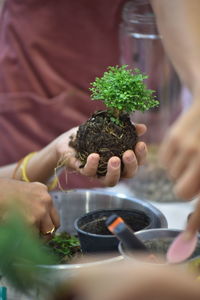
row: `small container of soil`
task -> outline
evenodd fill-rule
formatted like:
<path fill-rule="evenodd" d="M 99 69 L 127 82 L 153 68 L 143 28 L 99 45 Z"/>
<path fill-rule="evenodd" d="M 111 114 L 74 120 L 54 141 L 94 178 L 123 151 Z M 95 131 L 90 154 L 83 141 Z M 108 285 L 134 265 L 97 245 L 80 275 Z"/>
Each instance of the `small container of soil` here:
<path fill-rule="evenodd" d="M 136 235 L 146 246 L 149 250 L 149 252 L 159 256 L 164 259 L 161 259 L 162 263 L 166 263 L 165 258 L 168 249 L 171 244 L 176 237 L 180 234 L 181 230 L 169 229 L 163 228 L 159 228 L 161 229 L 155 229 L 143 230 L 136 233 Z M 118 248 L 121 255 L 128 259 L 136 259 L 136 257 L 137 253 L 132 252 L 124 247 L 124 246 L 120 241 Z M 190 258 L 188 258 L 187 262 L 191 260 L 200 255 L 200 234 L 199 236 L 199 241 L 195 250 L 193 253 Z"/>
<path fill-rule="evenodd" d="M 74 226 L 77 231 L 83 253 L 91 253 L 114 252 L 118 252 L 118 245 L 119 241 L 107 228 L 105 222 L 110 215 L 116 214 L 123 218 L 126 223 L 130 226 L 133 231 L 138 231 L 144 229 L 152 228 L 153 224 L 151 217 L 145 212 L 133 209 L 110 209 L 106 210 L 98 210 L 90 212 L 80 217 L 75 221 Z"/>

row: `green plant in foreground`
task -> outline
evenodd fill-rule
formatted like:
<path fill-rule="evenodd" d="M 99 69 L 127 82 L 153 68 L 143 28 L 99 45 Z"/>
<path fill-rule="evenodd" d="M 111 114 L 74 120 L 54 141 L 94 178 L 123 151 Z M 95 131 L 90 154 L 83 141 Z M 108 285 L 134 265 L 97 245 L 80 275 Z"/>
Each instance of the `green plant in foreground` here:
<path fill-rule="evenodd" d="M 143 80 L 149 77 L 143 74 L 139 69 L 134 69 L 134 71 L 127 69 L 127 65 L 122 66 L 108 67 L 108 71 L 104 73 L 104 74 L 101 78 L 97 78 L 92 84 L 91 82 L 92 88 L 89 89 L 92 93 L 91 98 L 93 100 L 102 100 L 111 112 L 114 117 L 118 117 L 120 114 L 125 112 L 128 113 L 136 111 L 141 111 L 143 112 L 158 105 L 159 103 L 153 95 L 154 91 L 147 88 Z"/>
<path fill-rule="evenodd" d="M 59 263 L 66 263 L 70 261 L 77 253 L 80 253 L 80 243 L 78 238 L 74 236 L 72 236 L 64 232 L 56 235 L 48 242 L 48 246 L 50 246 L 53 251 L 53 252 L 59 260 Z"/>
<path fill-rule="evenodd" d="M 28 293 L 33 288 L 40 285 L 44 286 L 40 272 L 36 265 L 44 264 L 47 265 L 55 263 L 56 260 L 54 256 L 47 252 L 42 244 L 34 233 L 27 225 L 22 216 L 16 207 L 11 210 L 9 215 L 6 220 L 0 224 L 0 271 L 2 276 L 6 278 L 8 282 L 10 282 L 12 286 L 23 293 Z"/>

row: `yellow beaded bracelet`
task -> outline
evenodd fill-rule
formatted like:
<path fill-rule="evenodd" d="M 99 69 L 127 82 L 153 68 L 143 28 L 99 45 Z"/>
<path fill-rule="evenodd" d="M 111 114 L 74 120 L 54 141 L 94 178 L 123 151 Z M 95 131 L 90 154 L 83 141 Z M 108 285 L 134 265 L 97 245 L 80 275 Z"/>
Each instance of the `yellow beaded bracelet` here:
<path fill-rule="evenodd" d="M 24 158 L 22 162 L 20 167 L 21 171 L 21 179 L 26 182 L 30 182 L 30 181 L 27 176 L 26 172 L 27 166 L 28 163 L 32 156 L 33 157 L 36 153 L 37 152 L 32 152 L 30 153 L 26 156 Z"/>
<path fill-rule="evenodd" d="M 26 170 L 27 170 L 27 166 L 29 161 L 37 152 L 33 152 L 29 153 L 27 156 L 26 155 L 22 161 L 21 166 L 20 164 L 21 174 L 21 180 L 25 181 L 26 182 L 30 182 L 29 178 L 28 178 Z M 48 184 L 47 185 L 48 189 L 51 190 L 52 190 L 57 186 L 58 182 L 58 178 L 57 177 L 53 177 L 55 178 Z"/>

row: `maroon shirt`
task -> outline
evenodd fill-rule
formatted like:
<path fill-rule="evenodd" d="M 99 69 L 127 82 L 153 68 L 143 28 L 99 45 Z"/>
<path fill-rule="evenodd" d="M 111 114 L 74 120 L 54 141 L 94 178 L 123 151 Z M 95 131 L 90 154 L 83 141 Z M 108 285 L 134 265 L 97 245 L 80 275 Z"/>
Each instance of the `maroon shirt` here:
<path fill-rule="evenodd" d="M 6 0 L 2 12 L 0 22 L 0 165 L 4 165 L 18 160 L 28 153 L 39 149 L 67 130 L 85 121 L 92 112 L 101 108 L 101 104 L 96 101 L 91 102 L 88 91 L 90 84 L 96 77 L 101 75 L 109 65 L 115 65 L 119 63 L 119 48 L 118 33 L 122 6 L 125 0 Z M 71 174 L 68 178 L 68 187 L 86 187 L 86 181 L 72 178 Z"/>

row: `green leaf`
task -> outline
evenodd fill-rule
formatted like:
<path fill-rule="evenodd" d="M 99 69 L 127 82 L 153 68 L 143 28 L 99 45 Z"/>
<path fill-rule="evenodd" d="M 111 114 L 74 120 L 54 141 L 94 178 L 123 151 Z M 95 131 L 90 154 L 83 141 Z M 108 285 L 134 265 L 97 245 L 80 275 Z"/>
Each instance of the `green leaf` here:
<path fill-rule="evenodd" d="M 42 264 L 48 265 L 49 264 L 53 264 L 55 262 L 55 258 L 48 252 L 44 250 L 44 246 L 39 240 L 34 232 L 29 228 L 19 212 L 15 207 L 6 220 L 0 224 L 0 257 L 4 259 L 0 259 L 0 270 L 3 276 L 5 276 L 10 283 L 18 290 L 24 293 L 26 293 L 36 285 L 40 284 L 40 279 L 39 269 L 35 266 Z"/>

